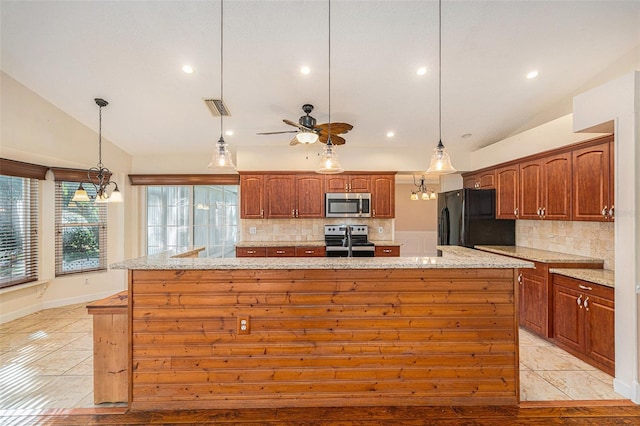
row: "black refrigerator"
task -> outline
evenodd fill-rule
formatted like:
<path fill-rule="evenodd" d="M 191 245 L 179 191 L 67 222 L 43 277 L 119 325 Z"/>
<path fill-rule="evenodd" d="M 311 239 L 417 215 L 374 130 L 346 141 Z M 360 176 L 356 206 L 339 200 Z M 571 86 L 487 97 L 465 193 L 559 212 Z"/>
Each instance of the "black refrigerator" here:
<path fill-rule="evenodd" d="M 495 189 L 474 189 L 466 188 L 461 190 L 450 191 L 438 194 L 438 245 L 458 245 L 472 248 L 476 245 L 515 245 L 515 220 L 495 219 L 496 208 Z"/>

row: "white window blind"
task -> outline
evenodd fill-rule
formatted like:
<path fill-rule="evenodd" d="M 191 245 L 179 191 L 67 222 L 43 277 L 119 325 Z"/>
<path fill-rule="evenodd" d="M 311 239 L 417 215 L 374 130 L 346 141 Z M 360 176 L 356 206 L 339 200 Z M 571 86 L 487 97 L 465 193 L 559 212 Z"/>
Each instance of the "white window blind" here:
<path fill-rule="evenodd" d="M 56 247 L 55 252 L 56 276 L 93 271 L 103 270 L 107 269 L 107 205 L 103 203 L 85 202 L 75 202 L 71 200 L 78 186 L 78 182 L 56 181 Z M 95 189 L 90 185 L 84 185 L 89 197 L 95 197 Z"/>
<path fill-rule="evenodd" d="M 38 274 L 38 180 L 20 177 L 0 175 L 0 288 L 24 283 L 37 280 Z"/>

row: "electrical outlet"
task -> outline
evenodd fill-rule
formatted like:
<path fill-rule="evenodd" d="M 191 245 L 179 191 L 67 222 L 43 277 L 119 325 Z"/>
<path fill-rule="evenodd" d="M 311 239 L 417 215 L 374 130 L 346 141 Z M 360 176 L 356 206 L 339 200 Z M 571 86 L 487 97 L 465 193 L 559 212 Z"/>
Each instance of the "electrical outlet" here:
<path fill-rule="evenodd" d="M 238 319 L 238 334 L 250 334 L 250 317 L 248 316 L 239 316 Z"/>
<path fill-rule="evenodd" d="M 249 230 L 250 234 L 256 234 L 256 227 L 250 227 Z"/>
<path fill-rule="evenodd" d="M 89 285 L 89 279 L 87 278 L 85 278 L 84 284 L 87 285 Z"/>
<path fill-rule="evenodd" d="M 379 227 L 378 229 L 378 233 L 380 234 L 384 233 L 384 229 L 383 227 Z"/>

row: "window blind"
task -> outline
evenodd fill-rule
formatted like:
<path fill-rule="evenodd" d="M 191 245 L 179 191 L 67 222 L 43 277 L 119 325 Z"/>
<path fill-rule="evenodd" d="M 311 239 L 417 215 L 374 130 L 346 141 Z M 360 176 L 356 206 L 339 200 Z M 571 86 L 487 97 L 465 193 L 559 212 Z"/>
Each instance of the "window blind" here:
<path fill-rule="evenodd" d="M 56 245 L 55 252 L 56 276 L 107 269 L 107 205 L 103 203 L 85 202 L 73 202 L 72 198 L 78 186 L 78 182 L 56 181 L 56 215 L 55 219 L 56 227 Z M 86 185 L 85 189 L 90 197 L 95 197 L 95 188 L 91 185 Z"/>
<path fill-rule="evenodd" d="M 0 175 L 0 288 L 16 285 L 37 280 L 38 274 L 38 180 L 20 177 Z"/>

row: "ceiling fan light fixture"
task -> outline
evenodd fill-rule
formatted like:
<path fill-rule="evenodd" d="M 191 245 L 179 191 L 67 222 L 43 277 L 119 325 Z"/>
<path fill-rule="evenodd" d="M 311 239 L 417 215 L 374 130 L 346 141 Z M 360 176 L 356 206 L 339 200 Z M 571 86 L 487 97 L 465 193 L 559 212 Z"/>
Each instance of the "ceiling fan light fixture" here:
<path fill-rule="evenodd" d="M 304 144 L 311 144 L 316 143 L 319 139 L 319 138 L 318 134 L 314 132 L 302 131 L 296 135 L 296 137 L 297 141 Z"/>

